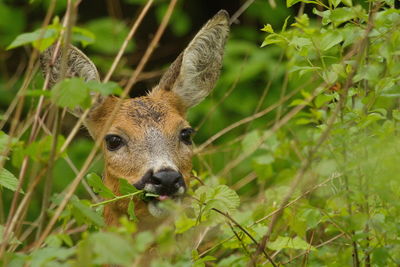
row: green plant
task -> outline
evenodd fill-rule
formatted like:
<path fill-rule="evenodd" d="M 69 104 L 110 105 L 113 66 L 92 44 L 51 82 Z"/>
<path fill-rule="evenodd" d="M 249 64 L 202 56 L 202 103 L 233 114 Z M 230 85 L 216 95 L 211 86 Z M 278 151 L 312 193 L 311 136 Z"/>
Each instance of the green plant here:
<path fill-rule="evenodd" d="M 25 225 L 16 220 L 14 231 L 8 233 L 5 253 L 0 261 L 11 266 L 20 266 L 27 263 L 33 266 L 94 266 L 104 264 L 117 264 L 128 266 L 139 263 L 148 257 L 147 249 L 157 246 L 157 254 L 151 256 L 153 266 L 328 266 L 396 266 L 400 264 L 399 228 L 400 150 L 399 132 L 400 14 L 393 1 L 317 0 L 287 0 L 285 4 L 277 1 L 255 1 L 242 16 L 267 24 L 260 31 L 252 24 L 234 25 L 227 46 L 222 76 L 210 100 L 197 107 L 190 115 L 198 130 L 194 177 L 191 182 L 189 195 L 182 204 L 164 202 L 172 216 L 153 231 L 138 231 L 132 201 L 120 227 L 109 227 L 103 232 L 102 206 L 119 199 L 103 185 L 99 175 L 102 161 L 96 160 L 62 213 L 41 247 L 35 246 L 36 236 L 40 236 L 65 196 L 66 187 L 79 171 L 94 145 L 82 137 L 72 142 L 60 128 L 64 113 L 53 108 L 50 103 L 62 108 L 87 107 L 88 93 L 122 94 L 121 86 L 111 83 L 84 84 L 80 79 L 63 82 L 50 93 L 41 91 L 43 80 L 38 76 L 24 82 L 18 100 L 25 99 L 25 119 L 16 124 L 11 120 L 0 134 L 1 168 L 0 238 L 10 223 L 4 218 L 9 213 L 14 193 L 30 207 L 18 200 L 13 212 L 30 223 Z M 40 30 L 18 37 L 11 43 L 18 25 L 6 27 L 7 37 L 12 46 L 31 44 L 37 49 L 60 36 L 63 28 L 56 19 L 47 29 L 57 28 L 56 33 L 40 43 Z M 108 57 L 117 51 L 87 46 L 108 66 L 112 65 Z M 142 194 L 129 184 L 121 184 L 121 197 L 134 198 Z M 39 98 L 44 101 L 39 114 L 50 114 L 44 125 L 34 118 Z M 74 30 L 95 41 L 105 36 L 89 27 L 96 36 L 91 38 L 85 26 Z M 1 100 L 11 106 L 15 91 L 6 91 Z M 172 31 L 176 34 L 184 34 L 187 28 L 175 24 Z M 164 15 L 165 3 L 157 3 L 157 17 Z M 172 23 L 186 23 L 190 16 L 172 18 Z M 3 120 L 19 116 L 17 111 L 11 116 L 3 110 Z M 0 5 L 0 10 L 15 9 L 7 3 Z M 128 0 L 125 5 L 137 5 L 145 2 Z M 117 74 L 123 76 L 127 69 L 117 68 Z M 78 92 L 71 83 L 87 89 Z M 188 12 L 181 5 L 177 14 Z M 18 186 L 21 176 L 26 180 Z M 66 95 L 59 98 L 59 91 Z"/>

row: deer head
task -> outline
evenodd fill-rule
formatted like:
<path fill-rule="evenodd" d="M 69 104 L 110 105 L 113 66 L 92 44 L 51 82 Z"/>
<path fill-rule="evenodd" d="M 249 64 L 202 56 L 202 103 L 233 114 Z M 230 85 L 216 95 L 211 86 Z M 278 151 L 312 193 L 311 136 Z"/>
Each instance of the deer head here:
<path fill-rule="evenodd" d="M 185 118 L 187 110 L 202 101 L 212 90 L 219 76 L 222 63 L 224 47 L 229 31 L 228 15 L 226 11 L 220 11 L 206 23 L 184 50 L 171 65 L 161 79 L 158 85 L 145 96 L 123 100 L 105 136 L 99 136 L 108 118 L 118 101 L 116 97 L 99 98 L 95 100 L 85 124 L 92 136 L 104 140 L 103 151 L 105 162 L 105 169 L 103 178 L 106 185 L 117 194 L 119 190 L 118 178 L 123 178 L 139 189 L 160 195 L 159 200 L 180 196 L 184 194 L 188 184 L 192 166 L 192 142 L 191 137 L 194 132 Z M 71 45 L 68 49 L 68 57 L 66 71 L 68 77 L 78 76 L 88 80 L 99 80 L 99 76 L 95 66 L 83 53 Z M 52 47 L 41 55 L 42 70 L 50 73 L 50 84 L 54 83 L 59 79 L 60 61 L 61 55 L 57 57 L 56 63 L 50 67 L 49 63 L 54 49 Z M 113 223 L 120 212 L 126 212 L 126 205 L 120 203 L 105 208 L 105 217 L 109 223 Z M 160 213 L 156 202 L 150 202 L 147 211 L 156 216 Z"/>

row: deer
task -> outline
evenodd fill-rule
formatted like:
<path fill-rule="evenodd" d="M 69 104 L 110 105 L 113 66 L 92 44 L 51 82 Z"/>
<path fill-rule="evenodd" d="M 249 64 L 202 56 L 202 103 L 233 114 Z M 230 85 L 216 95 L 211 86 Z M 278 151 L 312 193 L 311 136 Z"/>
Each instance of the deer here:
<path fill-rule="evenodd" d="M 225 44 L 229 33 L 229 15 L 225 10 L 221 10 L 202 27 L 187 46 L 165 72 L 156 86 L 144 96 L 129 98 L 118 101 L 118 97 L 114 96 L 100 97 L 92 97 L 92 104 L 84 124 L 94 139 L 101 138 L 103 142 L 101 147 L 104 160 L 103 182 L 115 195 L 119 195 L 119 178 L 125 179 L 136 188 L 160 196 L 149 201 L 135 200 L 135 213 L 141 225 L 150 225 L 164 212 L 159 206 L 159 202 L 169 199 L 177 200 L 185 195 L 191 178 L 193 150 L 192 137 L 194 130 L 186 120 L 187 111 L 202 101 L 213 89 L 219 77 L 222 64 Z M 80 77 L 86 81 L 94 80 L 100 82 L 99 73 L 94 64 L 84 53 L 70 44 L 67 48 L 66 73 L 65 78 Z M 54 64 L 50 64 L 55 49 L 54 45 L 41 54 L 40 60 L 43 73 L 49 73 L 49 88 L 60 80 L 61 60 L 61 51 L 56 57 Z M 104 217 L 107 225 L 118 225 L 120 217 L 127 214 L 128 201 L 121 200 L 104 206 Z M 119 101 L 120 106 L 105 136 L 99 136 L 108 118 Z"/>

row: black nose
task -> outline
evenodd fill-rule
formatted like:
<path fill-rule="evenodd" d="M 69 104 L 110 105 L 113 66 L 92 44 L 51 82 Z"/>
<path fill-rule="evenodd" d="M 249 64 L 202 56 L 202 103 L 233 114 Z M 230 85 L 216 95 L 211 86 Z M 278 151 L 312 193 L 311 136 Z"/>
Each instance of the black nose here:
<path fill-rule="evenodd" d="M 157 194 L 162 195 L 171 195 L 177 192 L 180 187 L 185 185 L 181 173 L 171 170 L 163 170 L 156 173 L 154 173 L 150 179 L 150 184 L 151 184 L 155 187 Z"/>

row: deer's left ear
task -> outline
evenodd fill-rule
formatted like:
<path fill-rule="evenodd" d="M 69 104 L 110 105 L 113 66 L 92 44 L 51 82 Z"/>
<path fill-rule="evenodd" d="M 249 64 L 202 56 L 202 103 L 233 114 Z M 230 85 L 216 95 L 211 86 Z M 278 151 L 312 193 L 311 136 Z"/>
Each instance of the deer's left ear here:
<path fill-rule="evenodd" d="M 222 63 L 225 43 L 229 32 L 229 15 L 225 10 L 221 10 L 211 19 L 206 23 L 189 44 L 185 50 L 178 57 L 163 76 L 156 90 L 165 90 L 174 92 L 180 99 L 187 109 L 201 102 L 210 92 L 213 88 L 219 76 Z"/>

